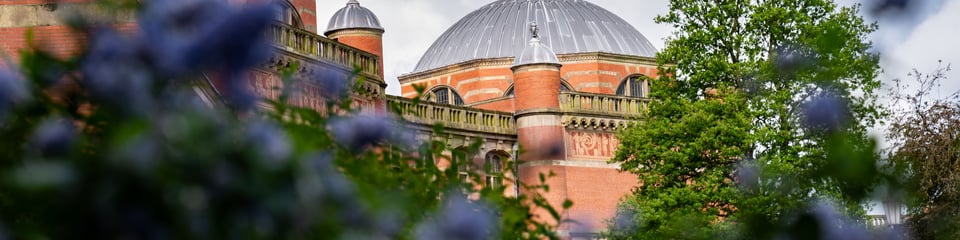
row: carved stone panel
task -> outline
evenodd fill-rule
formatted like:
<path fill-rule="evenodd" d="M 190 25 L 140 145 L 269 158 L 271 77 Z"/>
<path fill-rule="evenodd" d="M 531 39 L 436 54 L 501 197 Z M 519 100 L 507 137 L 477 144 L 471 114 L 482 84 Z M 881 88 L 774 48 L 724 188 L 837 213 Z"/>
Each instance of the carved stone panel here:
<path fill-rule="evenodd" d="M 567 146 L 567 153 L 570 158 L 591 159 L 603 160 L 605 161 L 613 157 L 619 146 L 620 142 L 613 133 L 607 132 L 579 131 L 572 131 L 568 130 L 565 135 Z"/>

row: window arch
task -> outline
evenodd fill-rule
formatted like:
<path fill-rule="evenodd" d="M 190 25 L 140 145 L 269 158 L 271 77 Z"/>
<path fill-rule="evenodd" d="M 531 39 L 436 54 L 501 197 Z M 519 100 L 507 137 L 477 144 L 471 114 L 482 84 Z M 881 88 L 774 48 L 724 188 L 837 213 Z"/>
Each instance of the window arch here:
<path fill-rule="evenodd" d="M 501 176 L 503 172 L 504 163 L 508 161 L 509 157 L 506 153 L 499 151 L 491 151 L 486 154 L 485 161 L 485 166 L 487 173 L 485 179 L 487 186 L 492 187 L 498 187 L 502 184 L 502 180 Z"/>
<path fill-rule="evenodd" d="M 645 97 L 645 92 L 646 76 L 640 75 L 631 75 L 621 82 L 616 91 L 616 95 L 622 96 L 641 97 Z"/>
<path fill-rule="evenodd" d="M 303 29 L 303 24 L 301 19 L 299 13 L 294 5 L 290 1 L 286 0 L 284 1 L 280 1 L 279 8 L 277 8 L 276 21 L 299 28 Z"/>
<path fill-rule="evenodd" d="M 430 101 L 443 104 L 458 105 L 464 105 L 465 103 L 462 97 L 453 89 L 447 86 L 439 86 L 430 91 L 427 97 L 427 100 Z"/>
<path fill-rule="evenodd" d="M 471 171 L 472 162 L 470 161 L 471 155 L 466 148 L 457 148 L 451 151 L 451 158 L 453 167 L 457 167 L 456 168 L 458 175 L 461 181 L 467 181 L 469 178 L 469 171 Z"/>
<path fill-rule="evenodd" d="M 573 91 L 570 89 L 573 89 L 566 81 L 561 79 L 560 92 Z M 514 85 L 511 85 L 507 90 L 504 96 L 515 96 Z"/>

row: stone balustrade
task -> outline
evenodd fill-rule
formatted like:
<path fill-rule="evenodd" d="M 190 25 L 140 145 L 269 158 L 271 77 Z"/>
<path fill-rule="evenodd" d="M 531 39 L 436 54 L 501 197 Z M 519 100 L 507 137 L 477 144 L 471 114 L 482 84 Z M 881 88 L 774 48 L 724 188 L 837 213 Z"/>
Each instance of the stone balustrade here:
<path fill-rule="evenodd" d="M 572 113 L 582 113 L 612 116 L 620 116 L 624 117 L 639 116 L 645 108 L 649 99 L 643 98 L 610 95 L 576 92 L 561 92 L 560 97 L 561 111 Z"/>
<path fill-rule="evenodd" d="M 480 132 L 512 135 L 516 134 L 516 124 L 513 113 L 502 112 L 483 110 L 472 108 L 441 104 L 426 101 L 422 101 L 418 104 L 414 104 L 414 100 L 405 98 L 392 96 L 387 96 L 387 102 L 388 106 L 397 106 L 402 112 L 403 119 L 411 123 L 426 125 L 433 125 L 438 123 L 447 128 Z"/>
<path fill-rule="evenodd" d="M 377 77 L 379 73 L 377 56 L 332 40 L 304 30 L 295 28 L 281 23 L 273 24 L 271 35 L 274 42 L 279 48 L 306 56 L 328 61 L 350 68 L 359 67 L 362 73 Z"/>

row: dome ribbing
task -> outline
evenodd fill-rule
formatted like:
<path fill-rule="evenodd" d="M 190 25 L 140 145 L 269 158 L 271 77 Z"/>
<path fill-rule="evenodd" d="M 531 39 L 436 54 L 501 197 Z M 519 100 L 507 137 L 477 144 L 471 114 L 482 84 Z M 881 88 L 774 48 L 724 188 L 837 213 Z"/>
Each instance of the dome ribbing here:
<path fill-rule="evenodd" d="M 521 53 L 527 45 L 527 40 L 531 37 L 527 27 L 529 23 L 534 22 L 540 27 L 540 40 L 557 54 L 600 52 L 647 57 L 653 57 L 657 51 L 643 35 L 620 17 L 594 4 L 581 0 L 500 0 L 489 4 L 467 15 L 451 27 L 437 39 L 420 60 L 414 72 L 420 72 L 449 65 L 477 59 L 513 57 Z"/>

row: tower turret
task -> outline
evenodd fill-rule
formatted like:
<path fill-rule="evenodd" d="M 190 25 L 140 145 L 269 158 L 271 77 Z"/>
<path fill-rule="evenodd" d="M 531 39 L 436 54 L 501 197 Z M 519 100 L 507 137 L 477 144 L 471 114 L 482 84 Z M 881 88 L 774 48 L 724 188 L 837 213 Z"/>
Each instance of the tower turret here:
<path fill-rule="evenodd" d="M 362 50 L 374 54 L 378 56 L 378 65 L 380 78 L 384 78 L 383 59 L 383 51 L 382 36 L 385 30 L 380 24 L 378 17 L 370 10 L 364 7 L 356 0 L 349 0 L 345 7 L 336 12 L 330 19 L 325 35 L 329 38 L 345 44 Z"/>

